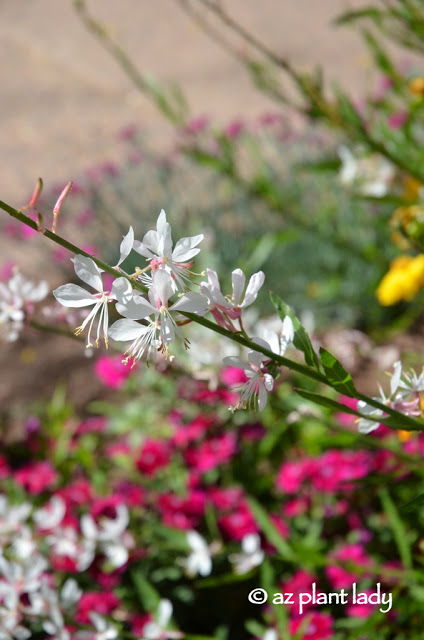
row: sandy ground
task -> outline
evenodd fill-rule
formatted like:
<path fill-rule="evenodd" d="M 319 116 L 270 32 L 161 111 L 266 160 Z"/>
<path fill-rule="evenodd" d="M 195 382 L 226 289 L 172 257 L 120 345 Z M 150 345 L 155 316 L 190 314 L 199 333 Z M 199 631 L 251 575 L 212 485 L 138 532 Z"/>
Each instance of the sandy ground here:
<path fill-rule="evenodd" d="M 80 22 L 69 0 L 0 0 L 1 99 L 0 104 L 0 198 L 17 206 L 22 204 L 38 176 L 42 176 L 47 184 L 71 179 L 83 169 L 114 155 L 115 132 L 128 123 L 139 123 L 160 141 L 166 139 L 168 129 L 154 107 L 134 88 L 118 66 Z M 253 89 L 243 69 L 206 36 L 182 11 L 175 0 L 87 0 L 87 6 L 104 24 L 129 53 L 140 69 L 164 81 L 173 80 L 180 84 L 189 99 L 194 114 L 206 113 L 222 121 L 238 116 L 253 116 L 275 106 Z M 346 8 L 361 5 L 359 1 L 327 0 L 226 0 L 225 7 L 247 28 L 259 35 L 267 45 L 293 60 L 299 67 L 308 69 L 317 64 L 324 65 L 329 78 L 333 79 L 357 94 L 366 82 L 366 59 L 360 39 L 349 29 L 331 27 L 331 20 Z"/>

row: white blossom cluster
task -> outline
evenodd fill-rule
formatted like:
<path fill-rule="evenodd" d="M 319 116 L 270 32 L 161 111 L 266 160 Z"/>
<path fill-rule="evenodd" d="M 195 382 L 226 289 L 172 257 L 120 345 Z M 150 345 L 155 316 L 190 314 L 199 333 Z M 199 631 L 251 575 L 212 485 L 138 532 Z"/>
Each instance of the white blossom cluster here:
<path fill-rule="evenodd" d="M 71 635 L 65 626 L 65 618 L 73 614 L 75 605 L 83 594 L 74 579 L 68 579 L 59 587 L 55 584 L 51 563 L 65 558 L 74 565 L 76 572 L 83 572 L 90 567 L 98 554 L 106 557 L 109 568 L 116 569 L 124 566 L 128 559 L 128 550 L 134 547 L 134 541 L 128 529 L 129 515 L 126 505 L 118 505 L 115 518 L 102 516 L 98 523 L 90 514 L 83 515 L 79 524 L 66 524 L 66 504 L 60 496 L 53 496 L 45 506 L 34 510 L 27 501 L 17 506 L 10 505 L 5 495 L 0 496 L 0 640 L 25 640 L 31 637 L 31 628 L 38 623 L 52 640 L 79 640 L 84 638 L 113 639 L 118 636 L 118 631 L 99 615 L 92 613 L 91 620 L 95 631 L 77 631 Z"/>
<path fill-rule="evenodd" d="M 36 303 L 44 299 L 48 293 L 48 287 L 47 282 L 43 281 L 37 284 L 25 279 L 19 271 L 15 268 L 11 277 L 7 282 L 0 282 L 0 339 L 8 342 L 12 342 L 17 340 L 24 326 L 25 321 L 31 314 Z"/>
<path fill-rule="evenodd" d="M 262 270 L 254 274 L 246 286 L 246 278 L 240 268 L 232 272 L 232 294 L 223 295 L 216 271 L 207 268 L 207 281 L 199 283 L 200 291 L 191 291 L 194 274 L 191 270 L 193 259 L 200 251 L 197 245 L 203 240 L 203 234 L 182 238 L 173 246 L 171 228 L 162 209 L 157 221 L 156 230 L 147 231 L 142 241 L 135 240 L 132 226 L 120 244 L 120 257 L 115 269 L 119 269 L 123 275 L 115 279 L 110 289 L 106 289 L 103 283 L 103 272 L 91 258 L 78 254 L 73 261 L 76 275 L 95 292 L 90 292 L 76 284 L 66 284 L 53 291 L 55 297 L 64 307 L 74 308 L 93 307 L 76 331 L 77 335 L 88 328 L 87 347 L 92 347 L 92 335 L 96 318 L 97 326 L 94 341 L 98 347 L 102 336 L 107 348 L 109 338 L 119 342 L 131 342 L 123 360 L 126 364 L 131 359 L 133 363 L 142 358 L 148 362 L 161 354 L 170 360 L 169 346 L 178 339 L 188 348 L 189 344 L 183 333 L 182 326 L 187 323 L 187 317 L 181 314 L 190 313 L 203 316 L 209 311 L 218 325 L 232 332 L 243 332 L 242 312 L 255 301 L 265 278 Z M 262 410 L 266 406 L 267 394 L 274 387 L 274 379 L 267 367 L 271 360 L 256 350 L 250 350 L 245 361 L 233 356 L 224 358 L 224 364 L 243 368 L 248 380 L 241 388 L 240 406 Z M 292 320 L 286 316 L 280 338 L 275 334 L 252 339 L 259 345 L 282 356 L 294 335 Z M 134 274 L 126 274 L 120 266 L 133 250 L 144 257 L 148 264 L 144 269 L 137 269 Z M 116 311 L 123 317 L 109 326 L 108 305 L 115 302 Z M 147 298 L 133 285 L 135 281 L 147 287 Z"/>

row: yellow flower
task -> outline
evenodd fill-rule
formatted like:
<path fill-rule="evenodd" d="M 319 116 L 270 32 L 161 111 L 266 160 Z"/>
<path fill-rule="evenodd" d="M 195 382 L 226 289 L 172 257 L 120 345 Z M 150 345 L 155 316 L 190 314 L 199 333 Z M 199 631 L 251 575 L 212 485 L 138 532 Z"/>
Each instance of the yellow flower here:
<path fill-rule="evenodd" d="M 420 76 L 412 79 L 409 84 L 409 88 L 412 93 L 418 96 L 424 96 L 424 76 Z"/>
<path fill-rule="evenodd" d="M 377 298 L 382 306 L 388 306 L 393 305 L 403 300 L 408 301 L 412 299 L 424 285 L 424 253 L 415 257 L 409 256 L 400 256 L 392 262 L 388 271 L 381 281 L 376 291 Z"/>

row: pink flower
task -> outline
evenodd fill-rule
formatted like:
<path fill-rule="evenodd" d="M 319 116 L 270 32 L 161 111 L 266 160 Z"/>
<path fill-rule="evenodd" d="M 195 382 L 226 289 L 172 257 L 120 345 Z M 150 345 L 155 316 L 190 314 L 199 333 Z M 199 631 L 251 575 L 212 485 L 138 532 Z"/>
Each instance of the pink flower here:
<path fill-rule="evenodd" d="M 123 364 L 121 355 L 109 356 L 104 355 L 99 357 L 95 363 L 94 368 L 94 372 L 96 376 L 107 388 L 114 389 L 118 389 L 122 388 L 131 372 L 131 366 Z"/>
<path fill-rule="evenodd" d="M 239 137 L 246 129 L 246 125 L 243 120 L 239 119 L 235 119 L 228 124 L 224 129 L 224 136 L 230 139 L 235 139 Z"/>
<path fill-rule="evenodd" d="M 155 474 L 157 470 L 168 465 L 170 458 L 169 444 L 161 440 L 146 439 L 143 444 L 138 458 L 136 462 L 136 466 L 140 472 L 149 475 Z"/>
<path fill-rule="evenodd" d="M 98 523 L 103 516 L 109 519 L 113 519 L 117 518 L 117 512 L 116 508 L 120 505 L 124 503 L 124 499 L 122 495 L 116 493 L 113 495 L 94 499 L 91 506 L 91 514 L 95 521 Z"/>
<path fill-rule="evenodd" d="M 357 480 L 368 475 L 371 469 L 372 457 L 367 451 L 329 450 L 319 457 L 316 461 L 316 469 L 311 478 L 313 487 L 318 491 L 323 492 L 333 492 L 340 490 L 355 489 L 355 484 L 347 481 Z"/>
<path fill-rule="evenodd" d="M 298 605 L 300 593 L 311 593 L 312 585 L 317 579 L 313 574 L 301 569 L 294 574 L 291 579 L 285 581 L 280 587 L 280 592 L 292 593 L 294 597 L 292 598 L 293 604 L 284 605 L 289 608 L 292 616 L 299 616 L 299 609 Z M 310 603 L 304 603 L 303 608 L 304 612 L 314 606 Z"/>
<path fill-rule="evenodd" d="M 246 503 L 242 501 L 238 508 L 238 509 L 227 515 L 221 517 L 218 522 L 220 527 L 223 531 L 230 539 L 240 541 L 247 535 L 249 534 L 258 532 L 258 527 Z"/>
<path fill-rule="evenodd" d="M 236 450 L 236 439 L 234 433 L 226 433 L 210 439 L 199 445 L 195 448 L 193 447 L 187 450 L 185 456 L 188 465 L 195 468 L 198 472 L 203 473 L 215 468 L 221 464 L 230 461 Z"/>
<path fill-rule="evenodd" d="M 38 494 L 46 489 L 51 488 L 58 482 L 58 475 L 49 461 L 31 463 L 15 472 L 14 477 L 15 481 L 23 487 L 31 494 Z"/>
<path fill-rule="evenodd" d="M 86 479 L 76 479 L 65 487 L 60 489 L 56 494 L 64 499 L 68 506 L 77 506 L 86 504 L 92 500 L 93 495 L 93 491 L 89 483 Z"/>
<path fill-rule="evenodd" d="M 345 426 L 349 426 L 355 423 L 356 416 L 352 414 L 340 412 L 335 413 L 335 417 L 338 421 L 340 425 Z M 342 395 L 338 398 L 338 402 L 345 405 L 349 408 L 356 410 L 358 402 L 356 398 L 351 398 L 347 396 Z"/>
<path fill-rule="evenodd" d="M 135 507 L 143 505 L 145 497 L 145 490 L 137 484 L 129 482 L 123 482 L 118 485 L 116 492 L 124 499 L 126 505 L 130 507 Z"/>
<path fill-rule="evenodd" d="M 404 110 L 400 110 L 392 114 L 388 117 L 388 123 L 391 128 L 396 130 L 402 128 L 403 126 L 406 122 L 408 118 L 408 112 Z"/>
<path fill-rule="evenodd" d="M 316 465 L 314 460 L 310 458 L 304 458 L 303 460 L 293 461 L 288 461 L 281 466 L 276 477 L 276 486 L 284 492 L 290 494 L 297 493 L 305 480 L 311 477 L 311 476 L 316 470 Z"/>
<path fill-rule="evenodd" d="M 6 458 L 2 455 L 0 453 L 0 479 L 4 479 L 10 475 L 11 471 L 7 462 Z"/>
<path fill-rule="evenodd" d="M 220 487 L 211 487 L 209 491 L 209 496 L 216 508 L 223 510 L 227 510 L 232 509 L 241 502 L 243 496 L 243 492 L 240 488 L 236 487 L 218 488 Z"/>
<path fill-rule="evenodd" d="M 221 378 L 224 384 L 229 387 L 247 382 L 247 377 L 243 369 L 231 366 L 227 366 L 222 369 L 221 374 Z"/>
<path fill-rule="evenodd" d="M 327 578 L 333 587 L 338 590 L 343 588 L 347 589 L 351 588 L 352 584 L 357 580 L 358 576 L 369 576 L 370 572 L 364 573 L 364 569 L 372 567 L 373 563 L 372 559 L 366 554 L 362 545 L 358 544 L 348 544 L 341 547 L 331 556 L 335 564 L 327 567 L 325 571 Z M 354 566 L 349 568 L 349 564 Z"/>
<path fill-rule="evenodd" d="M 295 636 L 302 640 L 330 640 L 333 636 L 333 619 L 328 613 L 312 612 L 309 615 L 309 622 L 301 637 Z M 304 622 L 304 618 L 298 618 L 290 621 L 290 634 L 296 634 L 299 628 Z"/>
<path fill-rule="evenodd" d="M 209 124 L 209 117 L 205 115 L 200 115 L 187 123 L 184 128 L 182 132 L 188 135 L 195 135 L 201 132 L 206 129 Z"/>
<path fill-rule="evenodd" d="M 308 511 L 310 504 L 310 500 L 304 496 L 299 498 L 295 498 L 289 501 L 284 505 L 282 510 L 284 515 L 288 517 L 293 517 L 304 514 Z"/>
<path fill-rule="evenodd" d="M 351 603 L 346 609 L 347 616 L 350 616 L 360 618 L 367 618 L 373 614 L 377 605 L 366 602 L 368 603 L 360 604 L 356 603 L 356 604 Z M 370 589 L 366 590 L 366 589 L 360 592 L 363 593 L 367 593 L 367 598 L 374 592 Z"/>
<path fill-rule="evenodd" d="M 184 530 L 196 529 L 200 520 L 204 514 L 206 499 L 205 493 L 200 490 L 192 490 L 185 499 L 174 494 L 170 493 L 160 495 L 158 502 L 164 525 Z"/>
<path fill-rule="evenodd" d="M 86 591 L 81 597 L 77 605 L 76 619 L 79 623 L 90 624 L 90 620 L 89 613 L 94 612 L 103 615 L 109 615 L 119 606 L 120 602 L 114 593 L 102 591 L 103 592 L 92 592 Z"/>
<path fill-rule="evenodd" d="M 188 423 L 184 423 L 180 420 L 175 423 L 176 429 L 173 438 L 173 442 L 176 446 L 183 447 L 194 441 L 200 440 L 211 426 L 216 423 L 216 418 L 209 416 L 199 415 L 190 422 Z"/>
<path fill-rule="evenodd" d="M 81 435 L 89 433 L 100 433 L 104 431 L 106 427 L 106 419 L 102 416 L 93 416 L 86 419 L 82 422 L 79 425 L 76 432 L 77 435 Z"/>

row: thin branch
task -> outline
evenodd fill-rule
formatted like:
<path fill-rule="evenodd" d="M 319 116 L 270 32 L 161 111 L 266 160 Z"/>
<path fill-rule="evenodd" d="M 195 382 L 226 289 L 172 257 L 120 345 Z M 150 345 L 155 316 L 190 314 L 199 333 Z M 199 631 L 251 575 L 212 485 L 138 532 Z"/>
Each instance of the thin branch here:
<path fill-rule="evenodd" d="M 284 366 L 303 375 L 332 388 L 334 387 L 327 379 L 325 375 L 314 369 L 276 354 L 268 349 L 239 334 L 228 331 L 203 317 L 187 312 L 180 312 L 182 316 L 252 350 L 262 353 L 266 358 L 280 366 Z M 124 273 L 82 250 L 60 236 L 45 229 L 40 229 L 36 222 L 24 214 L 0 200 L 0 208 L 17 220 L 42 234 L 54 242 L 74 253 L 91 258 L 100 268 L 116 277 L 126 277 L 131 283 L 134 288 L 145 293 L 147 288 Z M 380 402 L 361 393 L 356 393 L 357 398 L 393 417 L 399 419 L 403 429 L 407 425 L 410 430 L 423 431 L 423 424 L 385 405 Z M 377 421 L 381 419 L 370 415 L 365 417 Z"/>

